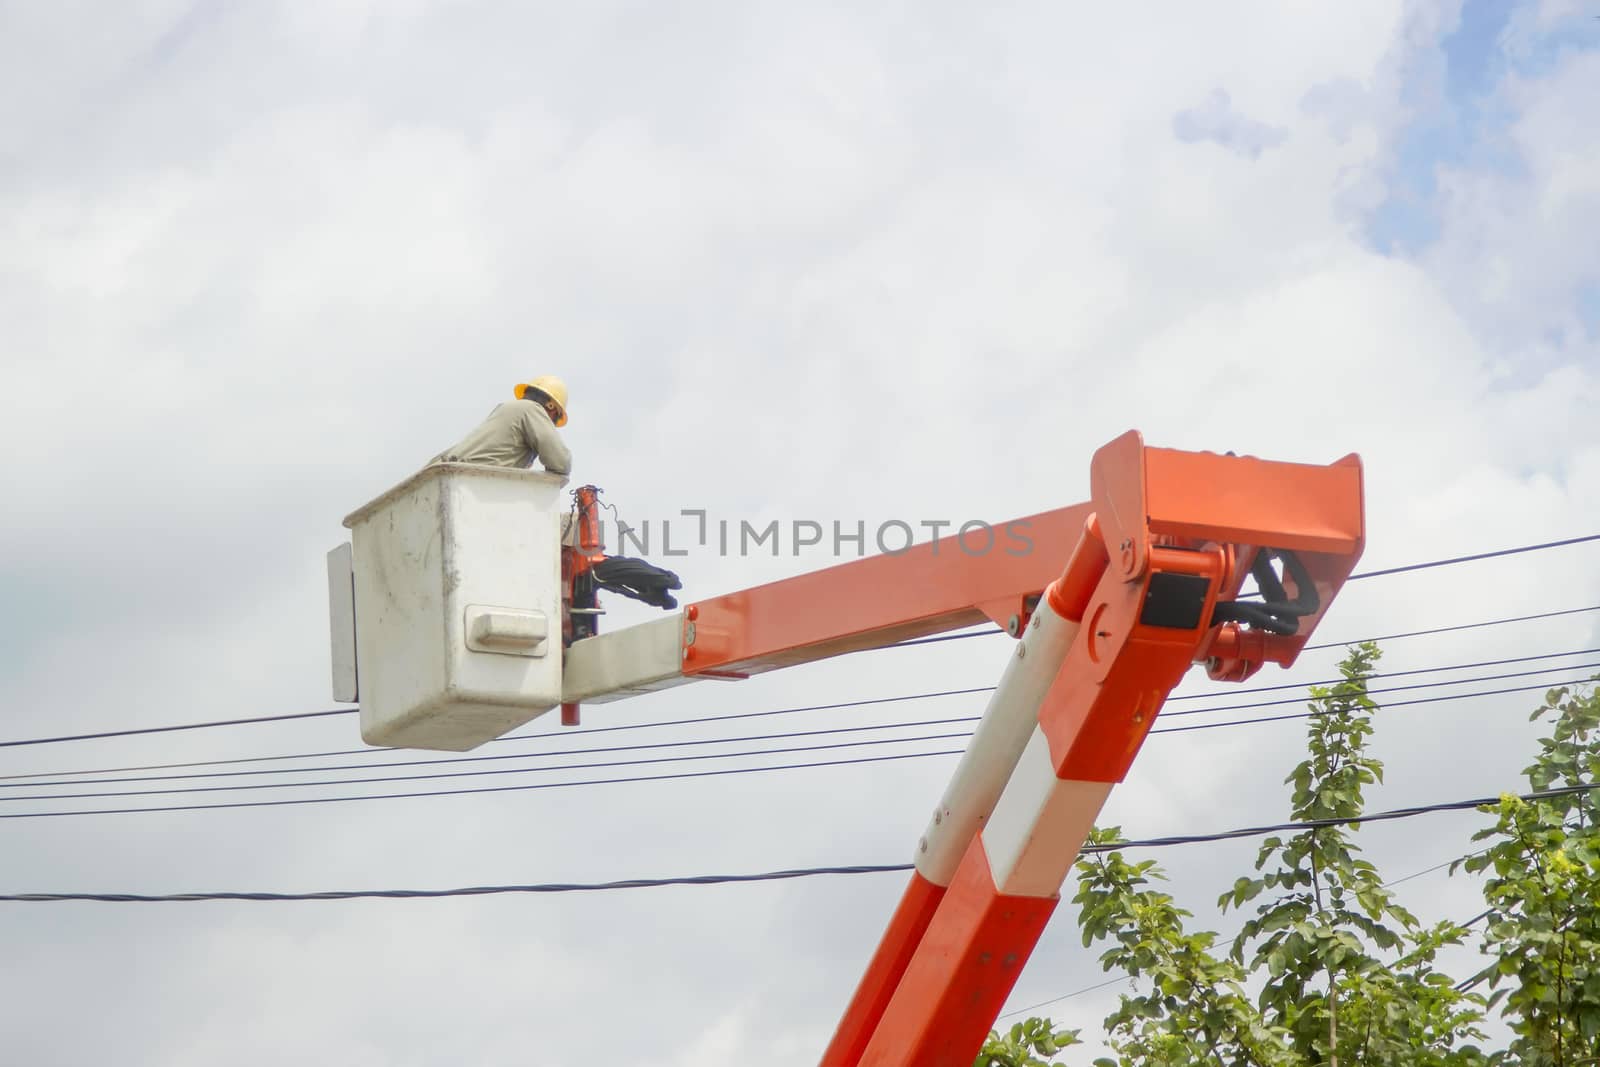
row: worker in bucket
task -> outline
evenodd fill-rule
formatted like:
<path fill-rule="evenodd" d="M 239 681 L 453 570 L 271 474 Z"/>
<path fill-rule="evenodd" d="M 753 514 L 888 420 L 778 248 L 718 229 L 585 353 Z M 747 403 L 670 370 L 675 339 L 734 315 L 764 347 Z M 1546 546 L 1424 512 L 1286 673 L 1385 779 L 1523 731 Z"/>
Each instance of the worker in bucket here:
<path fill-rule="evenodd" d="M 572 456 L 557 430 L 567 423 L 567 388 L 556 376 L 544 375 L 517 384 L 514 388 L 515 399 L 498 405 L 481 424 L 456 445 L 435 457 L 430 463 L 454 462 L 520 468 L 530 467 L 536 458 L 546 471 L 561 475 L 571 474 Z"/>

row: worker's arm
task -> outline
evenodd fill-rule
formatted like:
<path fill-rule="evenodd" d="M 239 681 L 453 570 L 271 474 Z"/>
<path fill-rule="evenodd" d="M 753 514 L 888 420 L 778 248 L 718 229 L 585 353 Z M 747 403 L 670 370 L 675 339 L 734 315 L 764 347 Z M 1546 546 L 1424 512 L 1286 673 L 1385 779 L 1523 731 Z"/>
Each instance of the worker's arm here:
<path fill-rule="evenodd" d="M 542 409 L 534 407 L 524 418 L 524 431 L 543 468 L 551 473 L 567 475 L 572 471 L 572 456 L 551 419 Z"/>

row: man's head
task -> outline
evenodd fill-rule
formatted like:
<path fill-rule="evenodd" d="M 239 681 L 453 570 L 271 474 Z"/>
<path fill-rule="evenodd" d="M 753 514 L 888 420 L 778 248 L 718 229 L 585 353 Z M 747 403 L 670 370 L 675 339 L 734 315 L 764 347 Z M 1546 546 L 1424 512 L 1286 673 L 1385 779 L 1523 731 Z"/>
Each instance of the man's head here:
<path fill-rule="evenodd" d="M 532 378 L 515 386 L 514 393 L 517 398 L 530 400 L 541 404 L 549 414 L 556 426 L 564 426 L 567 421 L 567 405 L 568 395 L 566 387 L 562 380 L 554 376 L 545 375 Z"/>

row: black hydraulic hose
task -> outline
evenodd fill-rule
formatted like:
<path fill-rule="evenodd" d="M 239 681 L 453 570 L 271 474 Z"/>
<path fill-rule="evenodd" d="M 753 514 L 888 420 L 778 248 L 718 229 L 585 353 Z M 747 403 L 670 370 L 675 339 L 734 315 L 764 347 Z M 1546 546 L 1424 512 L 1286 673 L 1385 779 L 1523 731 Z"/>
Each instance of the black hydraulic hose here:
<path fill-rule="evenodd" d="M 1265 605 L 1276 614 L 1302 616 L 1316 613 L 1321 605 L 1315 584 L 1298 555 L 1291 551 L 1275 551 L 1276 555 L 1283 560 L 1285 569 L 1294 580 L 1297 588 L 1296 598 L 1292 601 L 1287 601 L 1281 584 L 1274 578 L 1274 584 L 1277 588 L 1277 595 L 1266 597 L 1271 602 Z M 1257 560 L 1267 553 L 1264 549 Z"/>
<path fill-rule="evenodd" d="M 1239 622 L 1280 636 L 1290 636 L 1298 631 L 1300 617 L 1317 613 L 1320 606 L 1320 600 L 1314 583 L 1300 558 L 1292 551 L 1260 548 L 1252 564 L 1251 572 L 1264 599 L 1261 603 L 1234 601 L 1218 603 L 1214 609 L 1210 625 L 1228 622 Z M 1296 597 L 1291 600 L 1271 565 L 1273 554 L 1283 560 L 1285 570 L 1296 584 Z"/>

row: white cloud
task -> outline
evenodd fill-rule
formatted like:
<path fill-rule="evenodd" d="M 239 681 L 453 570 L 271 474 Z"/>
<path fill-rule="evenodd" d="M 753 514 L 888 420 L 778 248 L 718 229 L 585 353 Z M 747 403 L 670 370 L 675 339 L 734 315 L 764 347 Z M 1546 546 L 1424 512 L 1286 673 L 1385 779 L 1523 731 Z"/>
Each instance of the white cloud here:
<path fill-rule="evenodd" d="M 320 554 L 343 536 L 338 520 L 456 437 L 523 374 L 553 369 L 573 384 L 571 440 L 580 468 L 629 514 L 659 518 L 696 506 L 736 520 L 1004 518 L 1080 500 L 1091 450 L 1134 425 L 1153 443 L 1324 462 L 1358 450 L 1367 462 L 1371 568 L 1591 531 L 1600 521 L 1600 435 L 1593 426 L 1594 342 L 1574 320 L 1573 292 L 1594 274 L 1593 162 L 1579 133 L 1594 54 L 1576 54 L 1500 88 L 1518 169 L 1466 167 L 1443 177 L 1441 241 L 1416 262 L 1377 256 L 1361 235 L 1409 108 L 1405 78 L 1428 67 L 1455 8 L 1374 3 L 1331 10 L 1175 8 L 1153 23 L 1111 11 L 727 7 L 705 12 L 459 5 L 253 6 L 210 17 L 149 10 L 12 14 L 0 64 L 14 86 L 0 131 L 0 306 L 7 320 L 0 584 L 6 595 L 0 689 L 12 737 L 327 707 Z M 0 1032 L 30 1062 L 272 1062 L 313 1049 L 353 1062 L 576 1060 L 602 1042 L 644 1062 L 814 1062 L 900 889 L 893 876 L 624 894 L 362 904 L 13 907 Z M 252 810 L 6 822 L 8 884 L 21 890 L 443 887 L 902 860 L 953 762 L 948 758 L 679 782 Z M 1297 757 L 1295 725 L 1154 737 L 1107 814 L 1132 834 L 1221 828 L 1282 811 L 1277 781 Z M 1350 637 L 1597 603 L 1600 569 L 1578 548 L 1349 586 L 1325 636 Z M 848 660 L 586 711 L 586 723 L 611 725 L 992 683 L 1005 645 L 986 639 Z M 1380 730 L 1394 804 L 1495 790 L 1511 783 L 1530 738 L 1517 698 L 1395 709 Z M 347 719 L 7 751 L 0 774 L 358 748 Z M 1393 669 L 1592 646 L 1593 623 L 1582 617 L 1392 645 Z M 1288 136 L 1253 160 L 1173 137 L 1172 117 L 1220 87 L 1237 113 Z M 1098 980 L 1064 907 L 1016 992 L 1019 1007 Z M 951 699 L 730 724 L 727 736 L 975 714 L 981 704 Z M 693 598 L 818 565 L 819 558 L 717 559 L 699 552 L 679 562 Z M 1164 853 L 1182 898 L 1205 905 L 1248 849 Z M 1407 824 L 1370 834 L 1376 858 L 1421 867 Z M 686 738 L 693 729 L 561 737 L 561 747 Z M 1109 991 L 1062 1004 L 1062 1017 L 1092 1027 Z M 112 1007 L 101 1034 L 68 1022 L 85 999 Z M 1442 716 L 1462 724 L 1440 757 Z M 1324 676 L 1328 652 L 1291 677 Z M 649 614 L 624 605 L 607 625 Z"/>

